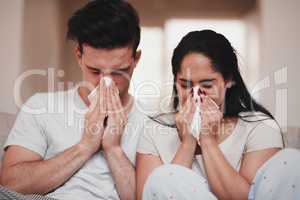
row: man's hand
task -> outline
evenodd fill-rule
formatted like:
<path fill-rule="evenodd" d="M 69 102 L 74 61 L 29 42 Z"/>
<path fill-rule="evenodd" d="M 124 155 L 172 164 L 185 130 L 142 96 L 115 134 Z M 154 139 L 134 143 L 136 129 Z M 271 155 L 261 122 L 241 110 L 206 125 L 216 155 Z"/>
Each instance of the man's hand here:
<path fill-rule="evenodd" d="M 89 112 L 85 115 L 85 122 L 84 133 L 80 142 L 79 145 L 89 152 L 89 154 L 92 155 L 96 152 L 101 148 L 101 142 L 104 130 L 104 122 L 107 115 L 107 101 L 105 84 L 103 79 L 101 79 L 100 83 L 100 87 L 98 88 L 97 95 L 97 102 L 94 106 L 92 101 Z"/>
<path fill-rule="evenodd" d="M 131 162 L 121 147 L 121 140 L 127 120 L 128 110 L 123 107 L 120 99 L 118 90 L 113 81 L 110 86 L 106 87 L 106 92 L 107 112 L 108 116 L 105 125 L 105 127 L 102 139 L 102 146 L 103 152 L 114 181 L 116 189 L 119 195 L 120 199 L 135 199 L 135 190 L 136 186 L 135 179 L 135 170 Z"/>
<path fill-rule="evenodd" d="M 124 131 L 124 128 L 127 122 L 127 113 L 123 107 L 120 99 L 118 90 L 114 83 L 112 83 L 112 85 L 106 88 L 107 105 L 107 109 L 108 115 L 106 128 L 105 128 L 102 141 L 102 146 L 104 151 L 115 148 L 116 147 L 120 147 L 121 138 Z"/>

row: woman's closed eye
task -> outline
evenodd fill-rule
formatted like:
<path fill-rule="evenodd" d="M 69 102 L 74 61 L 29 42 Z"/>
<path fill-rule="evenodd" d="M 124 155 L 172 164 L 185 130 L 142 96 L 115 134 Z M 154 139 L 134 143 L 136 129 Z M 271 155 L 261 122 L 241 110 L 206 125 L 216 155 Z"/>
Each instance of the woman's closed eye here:
<path fill-rule="evenodd" d="M 213 81 L 204 81 L 200 83 L 201 87 L 209 89 L 213 87 Z"/>
<path fill-rule="evenodd" d="M 202 87 L 205 88 L 209 89 L 213 87 L 213 84 L 201 84 Z"/>
<path fill-rule="evenodd" d="M 182 82 L 181 85 L 182 88 L 187 89 L 192 87 L 192 83 L 188 81 L 184 81 L 186 82 Z"/>

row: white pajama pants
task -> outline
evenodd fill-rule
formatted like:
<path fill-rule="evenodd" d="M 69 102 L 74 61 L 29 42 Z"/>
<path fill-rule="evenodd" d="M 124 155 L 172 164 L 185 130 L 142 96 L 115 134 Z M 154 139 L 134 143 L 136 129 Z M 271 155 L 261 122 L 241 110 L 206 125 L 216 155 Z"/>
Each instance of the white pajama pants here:
<path fill-rule="evenodd" d="M 251 186 L 248 199 L 251 200 L 300 200 L 300 151 L 293 149 L 285 149 L 278 152 L 259 169 L 255 177 Z M 148 178 L 145 184 L 143 195 L 143 200 L 195 200 L 193 199 L 202 200 L 215 200 L 217 199 L 210 190 L 206 179 L 190 169 L 179 165 L 165 164 L 155 169 Z"/>

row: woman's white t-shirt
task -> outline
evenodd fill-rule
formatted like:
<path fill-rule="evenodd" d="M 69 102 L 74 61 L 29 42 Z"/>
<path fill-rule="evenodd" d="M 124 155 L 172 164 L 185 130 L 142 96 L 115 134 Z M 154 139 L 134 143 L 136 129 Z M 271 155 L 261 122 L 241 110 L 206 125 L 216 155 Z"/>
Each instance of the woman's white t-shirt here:
<path fill-rule="evenodd" d="M 275 121 L 258 112 L 253 112 L 249 113 L 240 113 L 244 118 L 239 118 L 233 131 L 224 141 L 219 144 L 220 149 L 229 163 L 235 170 L 239 171 L 242 159 L 244 154 L 250 152 L 271 148 L 283 148 L 283 140 L 280 128 Z M 176 154 L 176 153 L 181 142 L 178 136 L 177 129 L 172 127 L 166 126 L 151 119 L 150 118 L 141 136 L 138 147 L 137 152 L 144 154 L 151 154 L 160 157 L 164 164 L 171 163 Z M 202 155 L 196 155 L 192 167 L 193 170 L 206 178 L 206 174 L 203 162 Z"/>

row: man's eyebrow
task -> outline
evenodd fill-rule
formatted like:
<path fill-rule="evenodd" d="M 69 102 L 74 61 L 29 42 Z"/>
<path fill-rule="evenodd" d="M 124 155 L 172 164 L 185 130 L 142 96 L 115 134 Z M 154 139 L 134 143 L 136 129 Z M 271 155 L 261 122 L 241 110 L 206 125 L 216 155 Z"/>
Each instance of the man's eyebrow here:
<path fill-rule="evenodd" d="M 92 70 L 99 71 L 100 71 L 100 69 L 86 65 L 86 67 Z"/>
<path fill-rule="evenodd" d="M 126 70 L 132 66 L 129 64 L 127 64 L 122 66 L 118 69 L 115 70 Z M 101 69 L 87 65 L 86 66 L 86 67 L 92 70 L 99 71 L 101 71 Z"/>
<path fill-rule="evenodd" d="M 131 64 L 128 64 L 121 66 L 119 70 L 125 70 L 131 67 Z"/>

